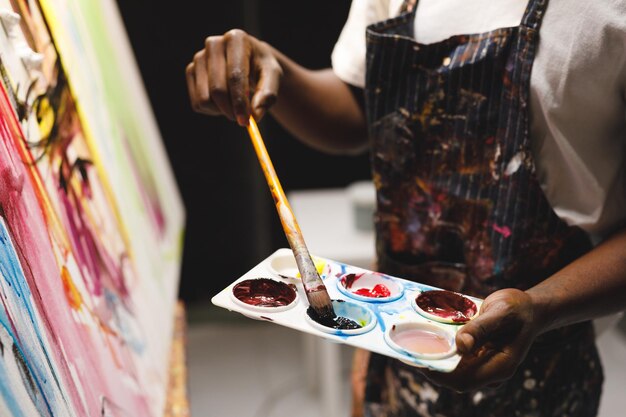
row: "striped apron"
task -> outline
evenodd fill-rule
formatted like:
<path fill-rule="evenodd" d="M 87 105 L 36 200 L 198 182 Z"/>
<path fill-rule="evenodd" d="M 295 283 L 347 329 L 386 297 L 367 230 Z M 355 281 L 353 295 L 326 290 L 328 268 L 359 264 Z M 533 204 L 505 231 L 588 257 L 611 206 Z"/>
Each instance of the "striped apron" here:
<path fill-rule="evenodd" d="M 538 41 L 539 29 L 548 0 L 530 0 L 520 25 L 479 34 L 459 35 L 427 46 L 414 41 L 415 6 L 405 1 L 405 12 L 394 18 L 372 25 L 367 28 L 367 66 L 365 99 L 372 153 L 373 176 L 377 191 L 376 244 L 379 271 L 481 298 L 503 288 L 530 289 L 592 248 L 588 236 L 580 229 L 566 225 L 551 208 L 536 177 L 529 135 L 529 112 L 530 76 Z M 566 327 L 540 336 L 514 377 L 498 389 L 485 389 L 465 395 L 433 386 L 415 369 L 389 358 L 373 355 L 368 370 L 365 406 L 366 415 L 380 417 L 421 416 L 595 416 L 598 405 L 603 377 L 590 322 Z"/>

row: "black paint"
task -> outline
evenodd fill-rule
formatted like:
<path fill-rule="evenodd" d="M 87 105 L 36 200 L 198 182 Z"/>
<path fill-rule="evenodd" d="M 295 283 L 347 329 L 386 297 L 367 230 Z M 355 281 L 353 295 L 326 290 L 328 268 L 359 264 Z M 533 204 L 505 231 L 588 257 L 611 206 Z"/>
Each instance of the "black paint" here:
<path fill-rule="evenodd" d="M 363 327 L 353 320 L 344 317 L 339 316 L 331 317 L 323 317 L 319 316 L 315 310 L 311 307 L 307 308 L 307 313 L 310 318 L 316 322 L 326 327 L 342 330 L 350 330 L 359 329 Z"/>

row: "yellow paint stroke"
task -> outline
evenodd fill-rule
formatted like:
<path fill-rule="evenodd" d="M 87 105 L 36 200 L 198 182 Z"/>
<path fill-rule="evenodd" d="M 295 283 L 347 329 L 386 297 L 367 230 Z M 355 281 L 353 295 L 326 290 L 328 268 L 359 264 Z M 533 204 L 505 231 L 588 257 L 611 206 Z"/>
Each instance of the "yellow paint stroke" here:
<path fill-rule="evenodd" d="M 122 340 L 118 333 L 101 320 L 91 309 L 87 308 L 88 313 L 97 324 L 101 334 L 105 341 L 106 345 L 115 365 L 118 369 L 122 369 L 122 364 L 114 346 L 111 342 L 110 338 L 118 340 Z M 65 293 L 71 308 L 77 311 L 80 310 L 83 305 L 83 300 L 80 293 L 74 284 L 68 269 L 64 265 L 61 270 L 61 276 Z"/>
<path fill-rule="evenodd" d="M 83 303 L 81 295 L 74 284 L 70 274 L 67 268 L 64 265 L 61 270 L 61 276 L 65 293 L 69 303 L 71 307 L 75 310 L 80 310 Z"/>
<path fill-rule="evenodd" d="M 132 247 L 130 243 L 129 234 L 123 220 L 111 186 L 109 182 L 103 162 L 101 157 L 97 150 L 96 142 L 88 124 L 86 115 L 82 109 L 82 105 L 76 94 L 72 80 L 69 73 L 65 69 L 62 57 L 62 52 L 60 42 L 62 32 L 59 28 L 63 27 L 54 12 L 54 7 L 46 0 L 40 0 L 41 8 L 50 28 L 51 35 L 57 45 L 60 65 L 61 69 L 66 73 L 67 83 L 78 115 L 85 140 L 93 159 L 93 163 L 101 180 L 105 195 L 110 204 L 118 224 L 120 233 L 127 249 L 127 255 L 132 261 L 133 257 Z"/>
<path fill-rule="evenodd" d="M 326 263 L 325 261 L 313 258 L 313 261 L 318 274 L 319 275 L 321 276 L 323 272 L 326 265 Z M 301 278 L 301 276 L 299 272 L 296 274 L 296 278 Z"/>

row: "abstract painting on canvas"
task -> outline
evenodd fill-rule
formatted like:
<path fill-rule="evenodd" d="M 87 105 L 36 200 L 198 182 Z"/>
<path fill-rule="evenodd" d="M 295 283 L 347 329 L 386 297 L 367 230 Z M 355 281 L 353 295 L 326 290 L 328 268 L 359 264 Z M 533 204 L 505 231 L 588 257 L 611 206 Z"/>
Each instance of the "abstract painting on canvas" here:
<path fill-rule="evenodd" d="M 162 416 L 168 373 L 168 359 L 182 249 L 184 210 L 115 4 L 112 0 L 85 1 L 73 0 L 0 0 L 0 326 L 0 416 Z"/>

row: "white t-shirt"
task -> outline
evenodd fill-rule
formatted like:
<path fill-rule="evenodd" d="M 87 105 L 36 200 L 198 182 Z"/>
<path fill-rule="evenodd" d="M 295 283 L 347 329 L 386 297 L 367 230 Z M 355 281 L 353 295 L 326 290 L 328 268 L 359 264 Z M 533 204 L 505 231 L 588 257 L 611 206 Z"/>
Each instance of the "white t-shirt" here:
<path fill-rule="evenodd" d="M 601 238 L 616 229 L 626 218 L 626 77 L 626 2 L 622 0 L 550 0 L 540 30 L 540 41 L 531 76 L 531 94 L 530 113 L 532 149 L 541 186 L 556 213 L 570 225 L 578 225 L 596 238 Z M 415 39 L 422 44 L 434 43 L 459 34 L 481 33 L 499 28 L 519 25 L 528 0 L 419 0 L 415 21 Z M 365 30 L 368 25 L 397 15 L 403 0 L 353 0 L 349 16 L 332 54 L 333 70 L 343 81 L 363 88 L 365 76 Z"/>

